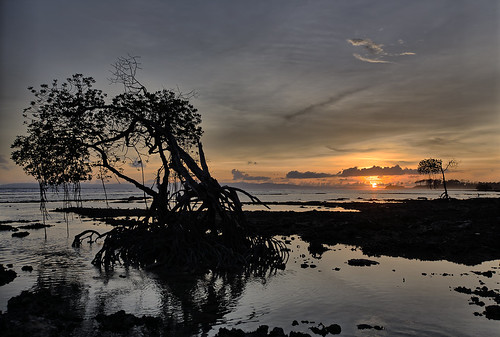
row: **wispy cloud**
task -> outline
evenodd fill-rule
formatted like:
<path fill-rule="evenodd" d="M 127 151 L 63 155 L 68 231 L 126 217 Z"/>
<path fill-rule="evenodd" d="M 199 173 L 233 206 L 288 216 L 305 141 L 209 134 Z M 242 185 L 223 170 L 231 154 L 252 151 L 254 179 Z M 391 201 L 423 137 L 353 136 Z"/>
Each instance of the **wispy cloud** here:
<path fill-rule="evenodd" d="M 379 59 L 370 58 L 364 57 L 356 53 L 353 53 L 353 56 L 357 59 L 365 62 L 372 63 L 391 63 L 393 62 L 386 61 Z"/>
<path fill-rule="evenodd" d="M 248 174 L 244 172 L 234 169 L 231 172 L 233 176 L 233 180 L 240 180 L 253 181 L 264 180 L 268 180 L 272 179 L 270 177 L 260 176 L 251 176 Z"/>
<path fill-rule="evenodd" d="M 371 39 L 362 39 L 356 38 L 354 39 L 349 39 L 347 40 L 351 45 L 356 46 L 361 46 L 365 48 L 369 53 L 374 54 L 383 54 L 384 52 L 383 48 L 383 44 L 378 44 L 374 43 Z"/>
<path fill-rule="evenodd" d="M 360 87 L 358 88 L 354 88 L 340 93 L 332 96 L 325 100 L 308 106 L 304 108 L 294 112 L 284 115 L 285 120 L 290 120 L 299 116 L 308 114 L 318 109 L 337 103 L 346 98 L 356 94 L 363 91 L 367 89 L 367 87 Z"/>
<path fill-rule="evenodd" d="M 371 152 L 376 151 L 381 149 L 373 148 L 368 148 L 364 149 L 358 148 L 338 148 L 330 146 L 327 146 L 327 148 L 331 150 L 336 152 L 349 153 L 360 153 Z"/>
<path fill-rule="evenodd" d="M 416 55 L 416 53 L 407 51 L 395 53 L 389 53 L 384 50 L 384 45 L 375 43 L 370 39 L 364 39 L 357 38 L 353 39 L 347 39 L 347 42 L 353 46 L 358 47 L 362 47 L 366 52 L 365 56 L 358 53 L 353 53 L 353 56 L 357 59 L 364 62 L 371 63 L 379 63 L 384 64 L 395 63 L 387 60 L 388 57 L 409 56 Z M 402 44 L 402 40 L 399 40 L 399 43 Z"/>

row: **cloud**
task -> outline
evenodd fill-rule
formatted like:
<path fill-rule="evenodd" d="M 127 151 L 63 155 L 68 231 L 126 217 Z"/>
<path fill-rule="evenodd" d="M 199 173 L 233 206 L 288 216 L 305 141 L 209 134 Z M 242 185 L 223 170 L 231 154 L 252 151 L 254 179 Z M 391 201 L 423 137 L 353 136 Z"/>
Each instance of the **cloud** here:
<path fill-rule="evenodd" d="M 383 48 L 384 44 L 378 44 L 374 43 L 371 39 L 364 39 L 356 38 L 354 39 L 347 39 L 347 42 L 356 47 L 362 47 L 366 51 L 366 55 L 361 55 L 357 53 L 353 53 L 353 56 L 357 59 L 364 62 L 371 63 L 383 63 L 381 64 L 394 63 L 385 59 L 389 57 L 406 56 L 411 56 L 417 54 L 413 52 L 404 51 L 406 52 L 390 53 L 386 52 Z M 399 45 L 404 43 L 402 40 L 398 40 Z"/>
<path fill-rule="evenodd" d="M 326 147 L 331 150 L 336 152 L 349 153 L 358 153 L 371 152 L 380 150 L 381 149 L 373 148 L 360 149 L 356 148 L 337 148 L 329 146 Z"/>
<path fill-rule="evenodd" d="M 347 40 L 351 45 L 356 46 L 362 46 L 370 53 L 375 55 L 376 54 L 380 54 L 384 53 L 383 46 L 383 44 L 378 44 L 374 43 L 371 39 L 362 39 L 356 38 L 354 39 L 349 39 Z"/>
<path fill-rule="evenodd" d="M 381 63 L 388 64 L 386 63 L 391 63 L 393 62 L 387 61 L 385 61 L 380 59 L 376 59 L 364 57 L 356 53 L 353 53 L 353 56 L 357 59 L 365 62 L 372 63 Z"/>
<path fill-rule="evenodd" d="M 258 176 L 251 176 L 241 171 L 234 169 L 231 172 L 233 176 L 233 180 L 245 180 L 249 181 L 264 180 L 268 180 L 272 179 L 270 177 Z"/>
<path fill-rule="evenodd" d="M 137 158 L 130 162 L 129 165 L 130 167 L 137 168 L 145 168 L 146 166 L 146 164 L 138 158 Z"/>
<path fill-rule="evenodd" d="M 316 103 L 292 113 L 283 116 L 285 119 L 290 120 L 296 117 L 314 112 L 316 109 L 331 105 L 337 103 L 343 99 L 356 94 L 363 91 L 367 89 L 367 87 L 358 87 L 360 88 L 355 88 L 347 90 L 336 95 L 332 96 L 325 100 L 321 102 Z"/>
<path fill-rule="evenodd" d="M 356 167 L 346 169 L 341 172 L 337 175 L 343 177 L 364 176 L 373 176 L 396 175 L 418 174 L 417 169 L 410 169 L 406 168 L 402 169 L 399 165 L 396 165 L 392 167 L 384 167 L 374 166 L 370 168 L 365 168 L 359 169 Z"/>
<path fill-rule="evenodd" d="M 319 178 L 334 177 L 337 175 L 326 173 L 321 173 L 306 171 L 307 172 L 291 171 L 286 174 L 286 178 L 291 179 L 302 179 Z"/>

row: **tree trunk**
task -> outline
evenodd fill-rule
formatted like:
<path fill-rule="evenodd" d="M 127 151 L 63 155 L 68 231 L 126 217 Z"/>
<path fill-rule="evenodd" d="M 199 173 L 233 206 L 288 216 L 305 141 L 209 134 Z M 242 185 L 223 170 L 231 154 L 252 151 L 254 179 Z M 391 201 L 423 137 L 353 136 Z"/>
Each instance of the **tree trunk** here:
<path fill-rule="evenodd" d="M 445 174 L 443 169 L 441 166 L 441 170 L 443 181 L 444 192 L 443 196 L 445 199 L 449 199 L 449 196 L 447 190 L 446 182 L 445 178 Z"/>

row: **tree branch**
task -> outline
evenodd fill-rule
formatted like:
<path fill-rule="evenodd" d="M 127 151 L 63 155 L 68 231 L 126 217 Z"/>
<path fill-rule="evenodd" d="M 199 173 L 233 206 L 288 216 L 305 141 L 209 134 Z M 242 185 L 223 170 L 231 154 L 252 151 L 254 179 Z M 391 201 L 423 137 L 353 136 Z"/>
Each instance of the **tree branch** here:
<path fill-rule="evenodd" d="M 108 169 L 116 175 L 121 178 L 134 185 L 141 190 L 150 195 L 154 197 L 155 197 L 159 194 L 158 193 L 150 188 L 147 187 L 135 180 L 123 174 L 115 168 L 109 164 L 107 155 L 104 150 L 103 150 L 96 146 L 92 145 L 90 147 L 97 151 L 101 155 L 102 163 L 103 166 Z"/>

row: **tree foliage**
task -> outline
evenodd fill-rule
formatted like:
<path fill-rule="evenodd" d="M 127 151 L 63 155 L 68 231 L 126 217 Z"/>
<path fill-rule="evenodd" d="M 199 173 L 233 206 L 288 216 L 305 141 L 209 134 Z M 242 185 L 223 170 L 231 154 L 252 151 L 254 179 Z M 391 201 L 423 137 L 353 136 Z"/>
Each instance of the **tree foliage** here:
<path fill-rule="evenodd" d="M 94 264 L 109 266 L 118 261 L 146 266 L 161 265 L 194 266 L 215 269 L 236 264 L 249 265 L 253 261 L 261 265 L 282 263 L 281 245 L 274 240 L 252 236 L 248 229 L 237 193 L 247 193 L 232 187 L 222 186 L 210 175 L 201 144 L 201 116 L 189 101 L 190 96 L 167 90 L 150 92 L 135 78 L 139 64 L 136 57 L 121 58 L 115 63 L 112 82 L 124 84 L 124 93 L 110 98 L 100 90 L 93 88 L 94 79 L 77 73 L 60 85 L 55 79 L 51 85 L 43 84 L 40 89 L 28 88 L 35 98 L 24 112 L 27 126 L 27 135 L 17 137 L 12 145 L 14 161 L 39 181 L 41 188 L 64 186 L 90 180 L 95 175 L 102 179 L 110 174 L 133 184 L 153 199 L 148 215 L 134 228 L 120 226 L 105 235 L 105 244 L 94 260 Z M 151 162 L 160 163 L 154 177 L 155 185 L 147 187 L 143 168 Z M 142 179 L 135 179 L 123 169 L 132 166 L 142 170 Z M 79 235 L 76 244 L 85 236 Z M 89 230 L 88 235 L 97 234 Z M 256 251 L 263 252 L 261 257 Z"/>
<path fill-rule="evenodd" d="M 442 174 L 442 179 L 444 190 L 443 195 L 442 193 L 441 198 L 449 199 L 446 182 L 445 173 L 449 168 L 455 167 L 459 164 L 454 160 L 450 160 L 443 168 L 443 163 L 441 159 L 428 158 L 430 159 L 425 159 L 420 161 L 417 169 L 420 174 L 426 174 L 430 175 L 437 174 Z"/>

